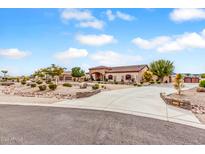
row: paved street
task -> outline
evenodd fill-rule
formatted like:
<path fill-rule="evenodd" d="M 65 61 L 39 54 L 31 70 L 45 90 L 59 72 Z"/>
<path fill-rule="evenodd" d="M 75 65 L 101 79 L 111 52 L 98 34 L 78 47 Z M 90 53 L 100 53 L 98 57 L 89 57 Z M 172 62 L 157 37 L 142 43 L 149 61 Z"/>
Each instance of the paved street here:
<path fill-rule="evenodd" d="M 174 123 L 154 119 L 131 115 L 112 112 L 80 109 L 62 108 L 53 107 L 31 106 L 3 105 L 0 105 L 0 144 L 205 144 L 205 130 Z"/>

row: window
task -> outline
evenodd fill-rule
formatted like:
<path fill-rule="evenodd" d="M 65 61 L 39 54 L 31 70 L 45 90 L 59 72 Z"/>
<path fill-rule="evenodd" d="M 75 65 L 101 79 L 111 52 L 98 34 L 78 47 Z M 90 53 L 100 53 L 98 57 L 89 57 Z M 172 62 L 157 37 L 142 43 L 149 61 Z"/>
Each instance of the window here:
<path fill-rule="evenodd" d="M 126 75 L 126 80 L 131 80 L 131 75 L 129 74 Z"/>
<path fill-rule="evenodd" d="M 113 78 L 112 74 L 111 76 L 110 74 L 108 77 L 109 80 L 112 80 Z"/>

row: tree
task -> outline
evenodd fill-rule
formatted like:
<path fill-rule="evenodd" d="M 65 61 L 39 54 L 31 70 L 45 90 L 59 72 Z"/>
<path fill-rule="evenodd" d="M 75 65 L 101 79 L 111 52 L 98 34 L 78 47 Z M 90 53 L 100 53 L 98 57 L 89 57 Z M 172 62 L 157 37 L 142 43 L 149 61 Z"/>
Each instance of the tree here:
<path fill-rule="evenodd" d="M 65 70 L 65 68 L 57 66 L 54 64 L 53 63 L 50 67 L 42 68 L 36 71 L 33 75 L 33 76 L 37 76 L 43 78 L 41 77 L 46 77 L 46 79 L 50 76 L 51 78 L 55 78 L 56 82 L 57 85 L 58 80 L 58 76 L 60 76 Z"/>
<path fill-rule="evenodd" d="M 153 76 L 153 73 L 150 71 L 146 71 L 145 73 L 144 71 L 143 78 L 143 79 L 147 82 L 151 81 Z"/>
<path fill-rule="evenodd" d="M 160 59 L 162 60 L 153 61 L 150 65 L 149 67 L 151 72 L 158 77 L 158 81 L 159 79 L 162 83 L 163 81 L 165 76 L 168 76 L 172 74 L 174 70 L 174 67 L 173 62 L 169 61 L 170 60 L 166 60 Z"/>
<path fill-rule="evenodd" d="M 181 95 L 181 90 L 183 86 L 183 76 L 181 74 L 177 74 L 174 80 L 174 86 L 177 91 L 178 95 Z"/>
<path fill-rule="evenodd" d="M 6 70 L 1 70 L 1 71 L 4 75 L 4 79 L 6 76 L 6 74 L 9 72 Z"/>
<path fill-rule="evenodd" d="M 203 73 L 202 75 L 201 73 L 201 78 L 205 79 L 205 73 Z"/>
<path fill-rule="evenodd" d="M 79 79 L 80 77 L 85 76 L 85 72 L 79 67 L 75 67 L 73 68 L 72 69 L 72 74 L 71 72 L 72 77 L 77 78 Z"/>

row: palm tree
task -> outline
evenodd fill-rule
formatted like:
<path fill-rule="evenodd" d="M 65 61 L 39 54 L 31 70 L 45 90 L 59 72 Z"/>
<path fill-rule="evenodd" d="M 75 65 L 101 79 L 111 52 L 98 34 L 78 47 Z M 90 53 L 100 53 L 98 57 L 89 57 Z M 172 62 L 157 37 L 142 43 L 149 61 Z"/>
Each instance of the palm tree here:
<path fill-rule="evenodd" d="M 6 74 L 9 72 L 6 70 L 1 70 L 1 71 L 4 75 L 4 79 L 6 76 Z"/>
<path fill-rule="evenodd" d="M 172 62 L 168 60 L 165 60 L 161 59 L 156 61 L 155 61 L 151 63 L 149 67 L 151 72 L 158 77 L 158 81 L 159 79 L 162 83 L 163 81 L 165 76 L 168 76 L 172 74 L 174 70 L 174 67 L 173 62 Z"/>

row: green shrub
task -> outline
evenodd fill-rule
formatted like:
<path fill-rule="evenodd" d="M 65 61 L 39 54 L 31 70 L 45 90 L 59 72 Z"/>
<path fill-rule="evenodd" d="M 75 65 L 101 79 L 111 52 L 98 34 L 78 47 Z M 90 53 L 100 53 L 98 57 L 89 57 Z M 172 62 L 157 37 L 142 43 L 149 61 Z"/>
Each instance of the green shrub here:
<path fill-rule="evenodd" d="M 36 81 L 37 84 L 40 84 L 44 83 L 40 80 Z"/>
<path fill-rule="evenodd" d="M 118 84 L 118 82 L 116 81 L 114 81 L 114 84 Z"/>
<path fill-rule="evenodd" d="M 57 85 L 52 83 L 53 84 L 50 84 L 48 85 L 49 89 L 54 90 L 57 88 Z"/>
<path fill-rule="evenodd" d="M 204 87 L 205 89 L 205 80 L 201 80 L 199 84 L 200 87 Z"/>
<path fill-rule="evenodd" d="M 27 84 L 26 83 L 26 80 L 22 80 L 21 83 L 23 85 Z"/>
<path fill-rule="evenodd" d="M 99 84 L 96 84 L 92 86 L 92 89 L 95 90 L 100 88 Z"/>
<path fill-rule="evenodd" d="M 20 79 L 18 78 L 15 80 L 18 82 L 20 82 Z"/>
<path fill-rule="evenodd" d="M 63 86 L 66 87 L 72 87 L 72 84 L 68 83 L 64 83 Z"/>
<path fill-rule="evenodd" d="M 50 80 L 49 78 L 47 81 L 46 79 L 46 84 L 51 84 L 52 82 L 51 78 Z"/>
<path fill-rule="evenodd" d="M 36 86 L 36 84 L 34 83 L 32 83 L 30 84 L 31 88 L 37 87 Z"/>
<path fill-rule="evenodd" d="M 40 91 L 45 91 L 47 88 L 47 86 L 45 85 L 40 85 L 39 88 Z"/>
<path fill-rule="evenodd" d="M 153 80 L 148 83 L 153 84 L 155 83 L 155 82 Z"/>
<path fill-rule="evenodd" d="M 143 84 L 135 83 L 134 86 L 141 87 L 142 85 Z"/>
<path fill-rule="evenodd" d="M 203 74 L 201 74 L 201 78 L 205 78 L 205 73 Z"/>
<path fill-rule="evenodd" d="M 157 84 L 161 84 L 161 81 L 157 81 L 156 80 Z"/>

